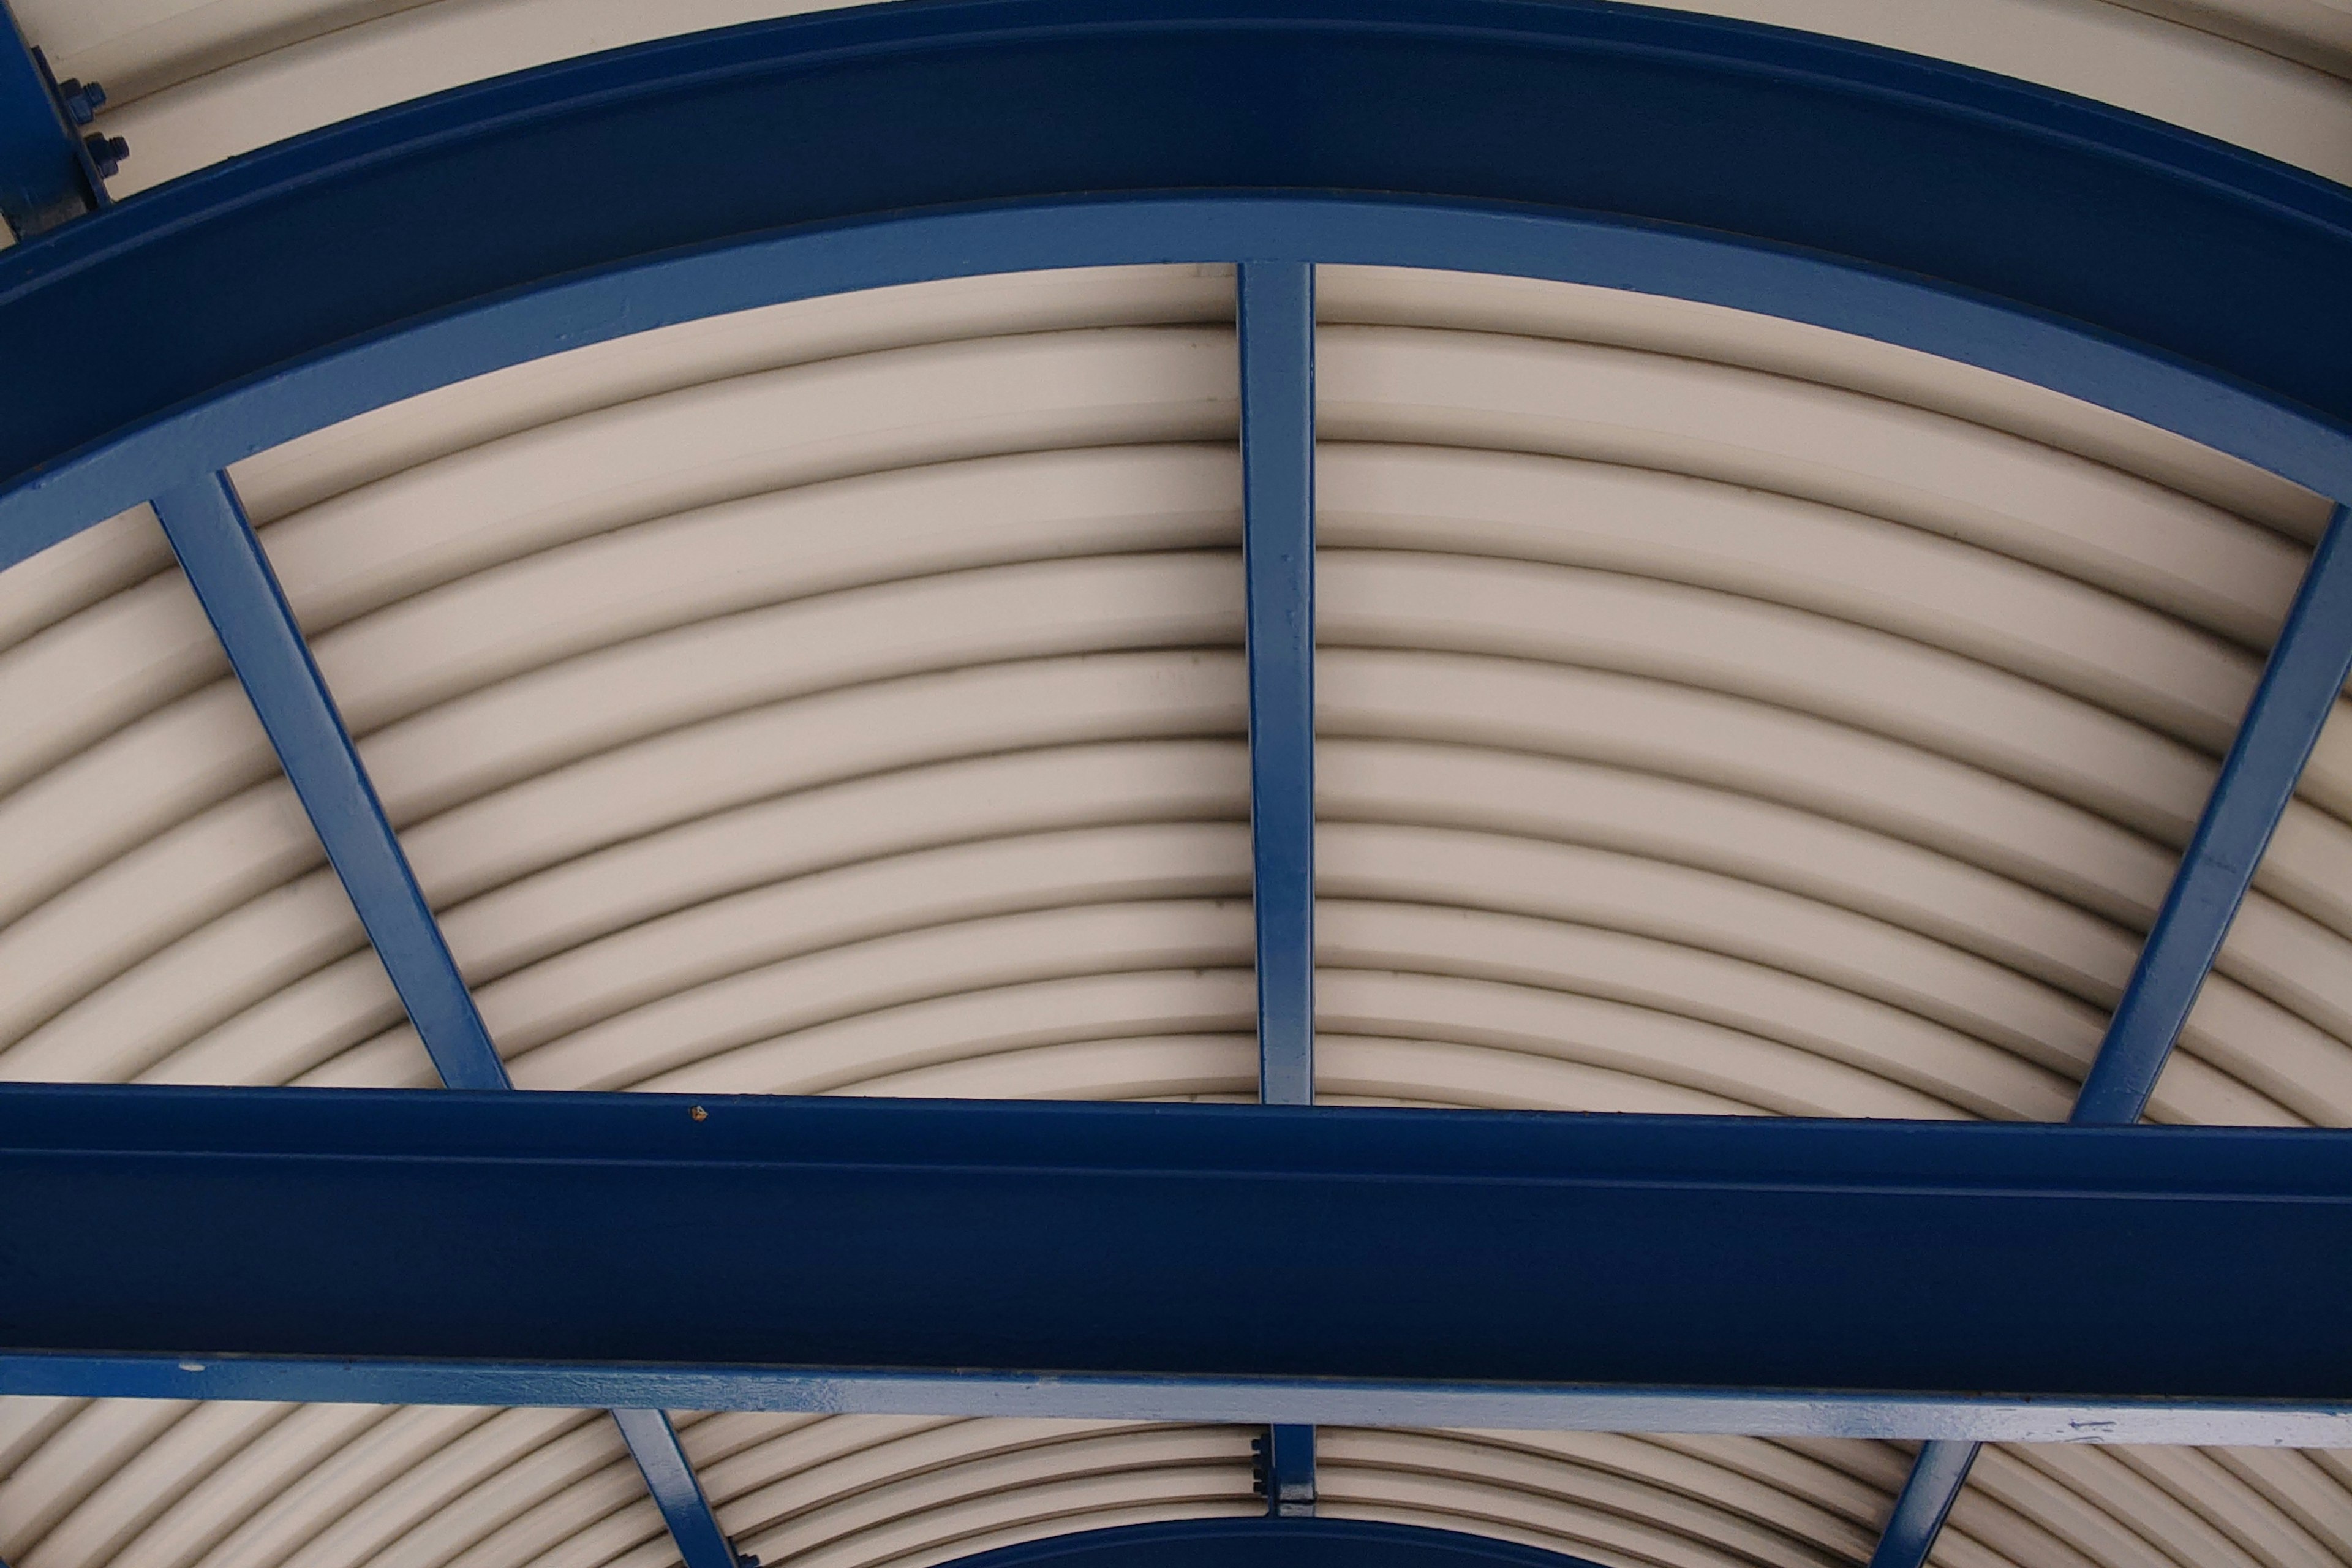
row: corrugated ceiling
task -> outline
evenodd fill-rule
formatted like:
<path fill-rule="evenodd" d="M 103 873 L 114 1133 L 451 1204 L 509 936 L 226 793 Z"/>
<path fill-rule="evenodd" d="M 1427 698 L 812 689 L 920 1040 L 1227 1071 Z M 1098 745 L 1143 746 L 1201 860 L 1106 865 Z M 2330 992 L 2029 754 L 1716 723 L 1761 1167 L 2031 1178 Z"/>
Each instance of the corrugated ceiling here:
<path fill-rule="evenodd" d="M 2328 506 L 2231 458 L 2002 378 L 1811 329 L 1603 289 L 1330 268 L 1320 278 L 1319 1094 L 1331 1101 L 1907 1117 L 2056 1118 L 2087 1063 Z M 1231 272 L 1186 267 L 986 279 L 803 303 L 643 335 L 454 386 L 245 461 L 235 475 L 513 1075 L 523 1087 L 1119 1098 L 1247 1098 L 1255 1088 Z M 0 1076 L 121 1081 L 427 1084 L 427 1063 L 150 515 L 122 516 L 0 576 Z M 0 1553 L 17 1568 L 650 1568 L 676 1559 L 614 1430 L 594 1413 L 0 1400 Z M 737 1545 L 796 1568 L 914 1568 L 1035 1533 L 1253 1510 L 1244 1429 L 726 1415 L 679 1423 Z M 65 70 L 121 84 L 110 127 L 133 138 L 126 190 L 351 110 L 552 58 L 779 10 L 751 4 L 30 2 L 18 8 Z M 1866 1557 L 1906 1457 L 1861 1441 L 1327 1431 L 1325 1511 L 1477 1530 L 1628 1565 L 1825 1564 Z M 2352 171 L 2351 14 L 2317 3 L 1855 5 L 1704 5 L 1939 53 L 2157 112 L 2341 178 Z M 2159 1121 L 2352 1125 L 2352 729 L 2338 710 L 2152 1106 Z M 2352 1458 L 2297 1452 L 2021 1447 L 1987 1452 L 1934 1559 L 1952 1568 L 2352 1563 Z"/>

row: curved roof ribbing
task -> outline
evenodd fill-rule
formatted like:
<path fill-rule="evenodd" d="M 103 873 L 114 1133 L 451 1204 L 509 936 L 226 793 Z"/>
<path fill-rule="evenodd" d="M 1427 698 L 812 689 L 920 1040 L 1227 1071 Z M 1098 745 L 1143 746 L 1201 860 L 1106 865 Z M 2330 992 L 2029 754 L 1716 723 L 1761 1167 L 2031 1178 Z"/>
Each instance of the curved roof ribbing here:
<path fill-rule="evenodd" d="M 1735 312 L 1562 285 L 1329 267 L 1320 277 L 1320 1094 L 1335 1101 L 1830 1115 L 2054 1118 L 2087 1064 L 2328 505 L 2242 463 L 2077 403 L 1913 353 Z M 1186 267 L 982 279 L 785 306 L 609 343 L 427 395 L 245 461 L 235 475 L 517 1081 L 528 1087 L 1248 1099 L 1254 1085 L 1231 272 Z M 142 508 L 0 575 L 0 1076 L 123 1081 L 427 1084 L 427 1063 L 154 524 Z M 591 1413 L 0 1400 L 0 1554 L 17 1568 L 658 1563 L 675 1557 L 615 1432 Z M 736 1544 L 775 1563 L 915 1568 L 1041 1532 L 1255 1510 L 1243 1429 L 714 1414 L 680 1428 Z M 1906 1459 L 1864 1442 L 1337 1430 L 1323 1435 L 1325 1511 L 1483 1531 L 1623 1564 L 1827 1564 L 1866 1556 Z M 413 6 L 22 6 L 65 70 L 129 84 L 109 118 L 137 147 L 123 190 L 362 107 L 638 37 L 590 0 Z M 2342 15 L 2328 5 L 1994 6 L 1938 48 L 1927 12 L 1789 5 L 1740 13 L 1941 54 L 2124 103 L 2344 179 L 2352 161 Z M 2159 1121 L 2352 1125 L 2352 724 L 2325 737 L 2152 1107 Z M 2352 1464 L 2327 1453 L 2013 1447 L 1983 1457 L 1935 1559 L 1958 1564 L 2319 1564 L 2352 1562 Z M 664 7 L 664 31 L 773 12 Z"/>

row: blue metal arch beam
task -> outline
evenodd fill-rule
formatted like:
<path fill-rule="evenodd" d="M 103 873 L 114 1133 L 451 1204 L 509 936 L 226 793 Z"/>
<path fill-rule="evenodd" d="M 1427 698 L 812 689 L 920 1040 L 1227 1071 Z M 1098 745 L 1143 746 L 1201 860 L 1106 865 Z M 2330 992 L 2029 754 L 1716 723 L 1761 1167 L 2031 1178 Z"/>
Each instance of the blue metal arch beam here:
<path fill-rule="evenodd" d="M 1130 263 L 1230 261 L 1237 256 L 1486 272 L 1617 288 L 1751 310 L 1877 339 L 2041 384 L 2225 450 L 2338 499 L 2352 499 L 2352 426 L 2170 358 L 2032 311 L 1914 279 L 1695 230 L 1491 205 L 1289 194 L 1045 201 L 811 227 L 604 269 L 429 316 L 315 353 L 92 439 L 75 453 L 0 484 L 0 568 L 120 510 L 220 469 L 238 458 L 393 401 L 551 353 L 679 321 L 856 289 L 997 272 Z M 0 294 L 0 362 L 27 379 L 0 381 L 0 409 L 46 373 L 10 341 L 12 299 Z"/>
<path fill-rule="evenodd" d="M 1774 28 L 1566 0 L 1133 0 L 1110 16 L 1086 0 L 920 0 L 724 30 L 563 63 L 362 118 L 173 183 L 0 256 L 0 563 L 302 430 L 454 378 L 667 321 L 882 282 L 1089 261 L 1291 259 L 1471 268 L 1636 288 L 1814 321 L 2024 376 L 2220 446 L 2343 499 L 2351 494 L 2352 191 L 2181 132 L 2000 78 Z M 1242 196 L 1309 190 L 1325 203 L 1132 203 L 1171 191 Z"/>
<path fill-rule="evenodd" d="M 957 1559 L 944 1568 L 1596 1568 L 1585 1559 L 1512 1542 L 1455 1531 L 1365 1521 L 1212 1519 L 1145 1524 L 1066 1533 Z"/>

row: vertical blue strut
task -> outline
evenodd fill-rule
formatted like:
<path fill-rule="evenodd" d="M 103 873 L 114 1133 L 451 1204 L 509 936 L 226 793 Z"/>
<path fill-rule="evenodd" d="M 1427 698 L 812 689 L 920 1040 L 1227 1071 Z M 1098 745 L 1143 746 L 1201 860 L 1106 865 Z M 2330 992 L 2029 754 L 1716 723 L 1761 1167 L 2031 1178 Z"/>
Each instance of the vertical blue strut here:
<path fill-rule="evenodd" d="M 2315 553 L 2198 824 L 2069 1118 L 2076 1125 L 2137 1124 L 2316 741 L 2352 667 L 2352 510 L 2339 504 Z M 1869 1568 L 1922 1568 L 1976 1457 L 1978 1444 L 1933 1440 L 1922 1446 Z"/>
<path fill-rule="evenodd" d="M 1303 263 L 1244 262 L 1237 268 L 1255 914 L 1261 1100 L 1270 1104 L 1311 1104 L 1314 1097 L 1314 584 L 1315 337 L 1313 267 Z M 1270 1426 L 1260 1450 L 1269 1516 L 1313 1515 L 1315 1431 L 1310 1425 Z"/>
<path fill-rule="evenodd" d="M 457 1089 L 503 1089 L 512 1086 L 228 475 L 220 473 L 154 499 L 154 510 L 348 895 L 446 1085 Z M 614 1411 L 614 1415 L 672 1531 L 688 1568 L 737 1568 L 737 1562 L 666 1415 L 658 1411 Z"/>
<path fill-rule="evenodd" d="M 1238 268 L 1239 322 L 1255 952 L 1262 1100 L 1273 1104 L 1307 1104 L 1313 1100 L 1314 955 L 1314 273 L 1310 264 L 1244 262 Z"/>

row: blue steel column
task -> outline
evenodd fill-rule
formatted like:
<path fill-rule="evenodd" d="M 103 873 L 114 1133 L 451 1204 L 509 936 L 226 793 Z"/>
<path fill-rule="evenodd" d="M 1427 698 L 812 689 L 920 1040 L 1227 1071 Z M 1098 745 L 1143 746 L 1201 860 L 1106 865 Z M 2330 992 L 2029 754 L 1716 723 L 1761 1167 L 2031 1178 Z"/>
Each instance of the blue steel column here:
<path fill-rule="evenodd" d="M 2352 509 L 2339 504 L 2314 555 L 2199 822 L 2068 1120 L 2079 1125 L 2130 1125 L 2138 1121 L 2313 749 L 2352 667 Z M 1978 1444 L 1933 1440 L 1922 1446 L 1869 1568 L 1922 1568 L 1976 1457 Z"/>
<path fill-rule="evenodd" d="M 1269 1104 L 1307 1104 L 1313 1099 L 1314 960 L 1314 274 L 1310 264 L 1244 262 L 1238 277 L 1254 879 L 1261 1098 Z"/>
<path fill-rule="evenodd" d="M 512 1086 L 228 475 L 221 473 L 154 499 L 154 510 L 349 897 L 446 1087 L 500 1090 Z M 736 1568 L 736 1561 L 662 1412 L 617 1410 L 613 1413 L 668 1522 L 688 1568 Z"/>

